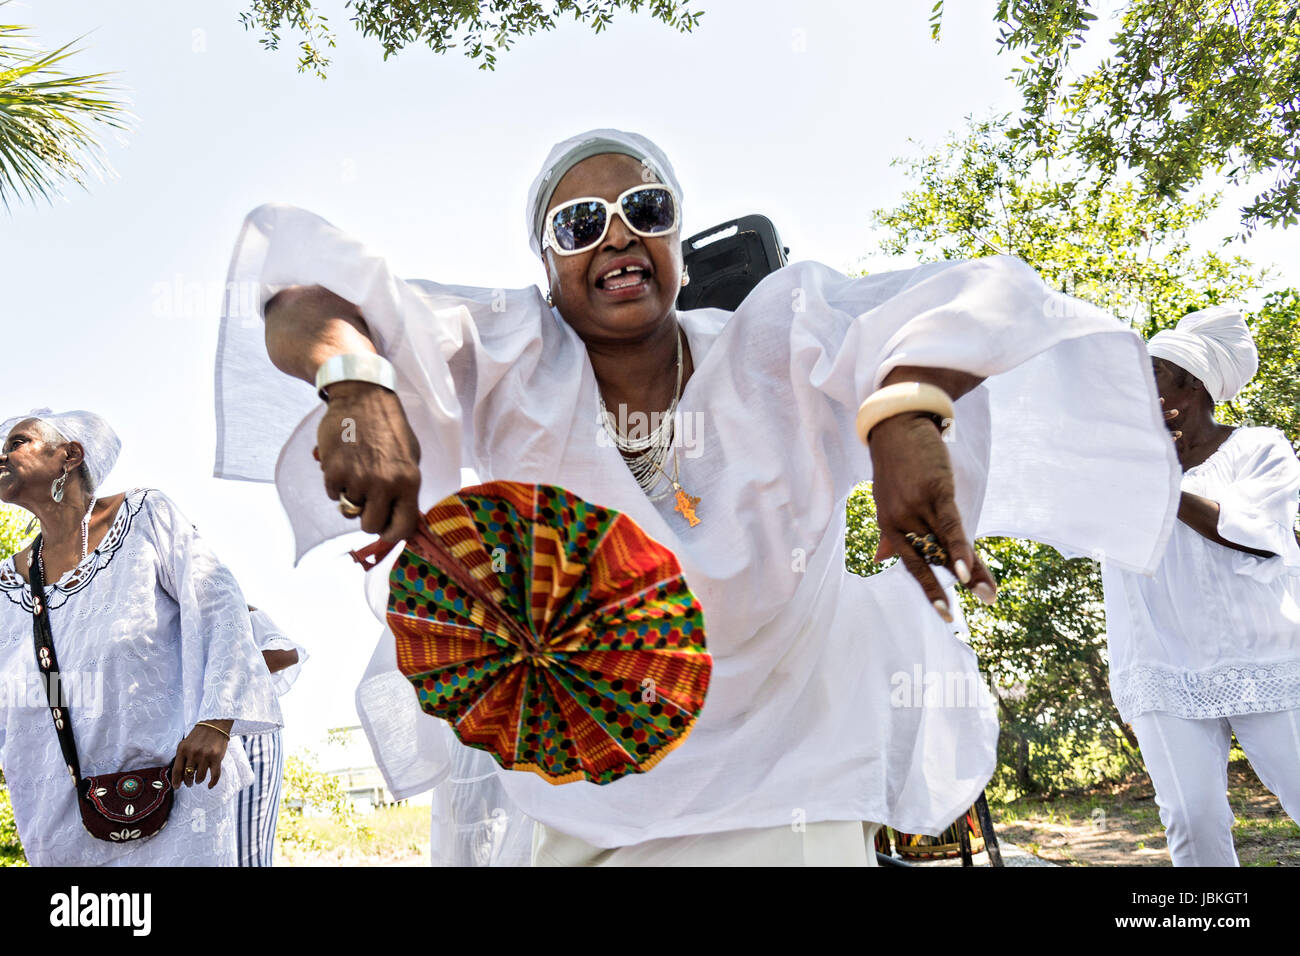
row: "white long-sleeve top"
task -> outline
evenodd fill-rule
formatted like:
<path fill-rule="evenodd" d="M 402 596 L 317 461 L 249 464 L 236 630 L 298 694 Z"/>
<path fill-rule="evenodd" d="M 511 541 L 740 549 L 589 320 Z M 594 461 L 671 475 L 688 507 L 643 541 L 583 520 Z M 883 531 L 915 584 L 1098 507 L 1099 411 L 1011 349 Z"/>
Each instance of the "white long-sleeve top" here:
<path fill-rule="evenodd" d="M 46 605 L 83 776 L 168 765 L 181 741 L 199 720 L 234 719 L 218 786 L 181 786 L 164 830 L 140 842 L 114 843 L 93 838 L 84 828 L 37 667 L 33 642 L 32 593 L 9 557 L 0 562 L 0 672 L 5 682 L 0 701 L 0 756 L 24 853 L 33 865 L 233 865 L 233 824 L 228 801 L 253 779 L 247 756 L 235 735 L 270 731 L 281 725 L 281 715 L 265 664 L 254 645 L 247 609 L 237 583 L 174 504 L 160 490 L 138 489 L 128 492 L 102 542 L 78 566 L 46 588 Z"/>
<path fill-rule="evenodd" d="M 678 405 L 683 417 L 680 484 L 698 498 L 699 526 L 688 527 L 671 498 L 649 502 L 599 425 L 597 385 L 582 341 L 536 290 L 478 289 L 396 278 L 381 258 L 323 220 L 297 208 L 264 205 L 249 215 L 235 249 L 217 363 L 218 477 L 275 481 L 302 554 L 329 537 L 355 528 L 326 496 L 311 451 L 322 410 L 311 386 L 276 372 L 266 356 L 261 308 L 287 285 L 320 284 L 359 306 L 378 349 L 397 366 L 399 396 L 422 446 L 422 509 L 457 490 L 462 466 L 482 478 L 551 483 L 627 514 L 676 555 L 702 608 L 714 669 L 706 703 L 690 738 L 650 772 L 611 783 L 554 786 L 527 772 L 501 772 L 507 794 L 528 816 L 602 847 L 677 835 L 825 820 L 878 820 L 912 832 L 938 832 L 971 803 L 995 768 L 997 721 L 988 697 L 973 693 L 937 704 L 920 690 L 891 706 L 900 673 L 971 686 L 977 662 L 902 567 L 863 580 L 844 567 L 845 501 L 855 484 L 871 477 L 870 458 L 853 432 L 857 407 L 891 369 L 902 364 L 962 369 L 989 380 L 957 403 L 957 441 L 951 445 L 960 507 L 970 532 L 1024 535 L 1084 553 L 1100 551 L 1135 571 L 1152 571 L 1173 523 L 1179 470 L 1162 424 L 1144 344 L 1112 316 L 1050 290 L 1023 262 L 1003 257 L 930 265 L 853 280 L 815 263 L 794 264 L 764 279 L 734 314 L 712 309 L 678 313 L 696 366 Z M 437 785 L 450 771 L 447 742 L 396 668 L 393 639 L 385 632 L 356 695 L 360 716 L 390 787 L 400 797 Z M 369 574 L 367 594 L 379 615 L 385 609 L 387 564 Z"/>
<path fill-rule="evenodd" d="M 1300 492 L 1300 463 L 1282 432 L 1272 428 L 1238 427 L 1207 461 L 1185 471 L 1181 490 L 1219 502 L 1218 532 L 1224 539 L 1273 554 L 1265 559 L 1211 541 L 1180 521 L 1176 524 L 1155 577 L 1142 576 L 1108 565 L 1103 567 L 1112 695 L 1124 720 L 1154 710 L 1186 718 L 1207 718 L 1300 708 L 1300 550 L 1293 531 Z"/>

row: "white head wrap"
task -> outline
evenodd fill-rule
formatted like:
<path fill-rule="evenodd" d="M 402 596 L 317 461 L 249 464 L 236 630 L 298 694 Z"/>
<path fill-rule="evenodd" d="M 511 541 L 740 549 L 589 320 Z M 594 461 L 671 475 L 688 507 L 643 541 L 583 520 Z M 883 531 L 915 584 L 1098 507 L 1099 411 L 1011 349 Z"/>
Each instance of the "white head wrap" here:
<path fill-rule="evenodd" d="M 79 410 L 56 414 L 49 408 L 40 408 L 0 423 L 0 440 L 6 440 L 10 432 L 18 423 L 31 419 L 37 419 L 53 427 L 66 442 L 78 442 L 83 447 L 85 466 L 91 482 L 90 492 L 99 488 L 103 479 L 107 477 L 118 457 L 121 446 L 120 440 L 109 424 L 101 417 L 91 412 Z"/>
<path fill-rule="evenodd" d="M 530 246 L 536 255 L 541 256 L 541 242 L 545 226 L 544 216 L 556 187 L 567 172 L 578 163 L 592 156 L 611 153 L 628 155 L 639 160 L 654 173 L 660 182 L 670 185 L 676 194 L 680 206 L 682 199 L 681 187 L 665 154 L 650 140 L 635 133 L 611 129 L 594 129 L 562 141 L 553 147 L 547 157 L 542 169 L 530 188 L 526 213 Z"/>
<path fill-rule="evenodd" d="M 1148 341 L 1148 350 L 1151 356 L 1165 359 L 1187 370 L 1202 382 L 1215 402 L 1230 400 L 1254 377 L 1258 369 L 1258 352 L 1241 313 L 1228 307 L 1218 306 L 1185 315 L 1174 329 L 1159 332 Z"/>

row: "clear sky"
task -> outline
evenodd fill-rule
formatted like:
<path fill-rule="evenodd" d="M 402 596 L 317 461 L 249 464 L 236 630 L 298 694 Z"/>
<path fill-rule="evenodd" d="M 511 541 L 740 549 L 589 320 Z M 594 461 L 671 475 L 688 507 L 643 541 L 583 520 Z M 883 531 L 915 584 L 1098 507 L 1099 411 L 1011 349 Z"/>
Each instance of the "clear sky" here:
<path fill-rule="evenodd" d="M 527 247 L 523 216 L 526 190 L 552 143 L 589 127 L 610 126 L 643 132 L 665 149 L 683 184 L 686 235 L 747 211 L 772 217 L 794 257 L 852 269 L 875 247 L 870 211 L 894 203 L 905 181 L 889 159 L 936 143 L 968 115 L 1013 109 L 1018 100 L 1005 76 L 1012 58 L 995 55 L 994 0 L 949 4 L 942 43 L 928 39 L 929 2 L 696 0 L 706 14 L 695 33 L 682 36 L 644 15 L 620 15 L 602 36 L 575 24 L 519 41 L 492 73 L 477 70 L 467 58 L 414 48 L 388 61 L 347 23 L 342 0 L 317 0 L 340 35 L 328 81 L 297 73 L 293 39 L 270 54 L 238 23 L 239 0 L 195 4 L 61 0 L 56 4 L 17 0 L 2 8 L 5 21 L 31 24 L 46 49 L 87 34 L 71 67 L 79 72 L 117 71 L 138 120 L 137 128 L 107 150 L 117 176 L 55 202 L 0 213 L 0 313 L 7 340 L 2 418 L 39 406 L 92 409 L 107 417 L 123 438 L 123 452 L 106 490 L 149 485 L 169 493 L 238 578 L 250 603 L 263 607 L 313 655 L 295 689 L 283 701 L 289 747 L 315 746 L 326 728 L 356 723 L 352 694 L 381 628 L 362 600 L 360 570 L 343 554 L 352 543 L 331 542 L 293 568 L 289 529 L 272 486 L 213 480 L 213 365 L 220 294 L 238 225 L 248 210 L 271 199 L 307 207 L 387 253 L 399 274 L 494 288 L 539 282 L 542 269 Z M 1264 235 L 1248 251 L 1262 261 L 1280 261 L 1284 278 L 1300 282 L 1295 235 Z"/>

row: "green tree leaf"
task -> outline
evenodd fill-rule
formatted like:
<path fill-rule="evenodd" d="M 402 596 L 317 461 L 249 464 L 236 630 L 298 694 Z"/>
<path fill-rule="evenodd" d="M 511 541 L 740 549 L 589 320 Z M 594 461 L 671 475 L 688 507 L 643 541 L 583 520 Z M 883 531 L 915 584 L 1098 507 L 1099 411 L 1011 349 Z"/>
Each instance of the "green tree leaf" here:
<path fill-rule="evenodd" d="M 893 207 L 876 211 L 876 223 L 885 230 L 881 251 L 928 261 L 1010 253 L 1033 265 L 1049 284 L 1124 318 L 1146 336 L 1175 323 L 1183 314 L 1212 304 L 1237 302 L 1260 286 L 1266 275 L 1243 256 L 1194 246 L 1189 234 L 1215 211 L 1218 196 L 1168 198 L 1094 174 L 1079 156 L 1032 147 L 1007 136 L 1008 119 L 969 122 L 967 130 L 929 153 L 899 161 L 912 184 Z M 999 601 L 990 609 L 960 591 L 973 647 L 997 695 L 1001 719 L 1000 762 L 991 790 L 1004 794 L 1058 791 L 1111 779 L 1138 767 L 1136 738 L 1120 718 L 1109 695 L 1103 594 L 1097 564 L 1087 559 L 1067 560 L 1049 546 L 1010 539 L 983 539 L 976 544 L 999 583 Z M 1248 319 L 1261 353 L 1261 371 L 1235 402 L 1218 410 L 1224 419 L 1280 427 L 1295 442 L 1300 432 L 1300 290 L 1271 292 Z M 849 498 L 846 567 L 858 575 L 878 572 L 871 560 L 879 536 L 868 486 L 861 487 Z M 1077 5 L 1053 4 L 1067 12 Z"/>
<path fill-rule="evenodd" d="M 1019 52 L 1026 66 L 1010 72 L 1023 100 L 1019 134 L 1048 152 L 1061 136 L 1075 142 L 1080 160 L 1107 177 L 1134 173 L 1144 193 L 1176 199 L 1231 166 L 1228 181 L 1258 180 L 1264 187 L 1240 212 L 1245 236 L 1262 224 L 1289 226 L 1300 216 L 1300 25 L 1295 0 L 1125 0 L 1107 25 L 1112 34 L 1095 36 L 1097 0 L 1052 0 L 1029 3 L 1000 2 L 995 10 L 1000 51 Z M 1075 70 L 1075 53 L 1089 46 L 1107 43 L 1111 54 L 1083 73 Z M 937 36 L 941 8 L 932 13 L 931 34 Z"/>
<path fill-rule="evenodd" d="M 588 24 L 597 35 L 609 26 L 616 11 L 623 10 L 634 14 L 647 7 L 651 17 L 685 34 L 698 26 L 702 13 L 688 9 L 690 0 L 553 0 L 547 4 L 536 0 L 347 0 L 343 7 L 351 12 L 349 19 L 357 31 L 379 43 L 384 60 L 412 45 L 423 45 L 438 55 L 459 48 L 482 69 L 494 69 L 498 52 L 507 52 L 518 38 L 554 29 L 559 20 L 569 15 L 576 21 Z M 260 43 L 269 50 L 278 50 L 284 31 L 300 35 L 298 69 L 325 78 L 330 61 L 325 51 L 336 46 L 336 37 L 326 18 L 316 10 L 321 0 L 251 0 L 250 8 L 239 15 L 244 28 L 261 32 Z"/>

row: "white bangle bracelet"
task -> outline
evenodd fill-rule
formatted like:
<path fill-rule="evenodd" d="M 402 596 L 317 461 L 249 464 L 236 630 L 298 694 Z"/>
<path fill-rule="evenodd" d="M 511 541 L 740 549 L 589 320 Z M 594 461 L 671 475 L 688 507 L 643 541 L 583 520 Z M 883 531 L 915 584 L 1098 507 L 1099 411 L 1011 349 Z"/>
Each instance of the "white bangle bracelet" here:
<path fill-rule="evenodd" d="M 315 387 L 322 401 L 328 401 L 326 389 L 332 384 L 343 381 L 362 381 L 378 385 L 396 393 L 396 375 L 392 363 L 376 353 L 347 353 L 333 356 L 321 365 L 315 376 Z"/>
<path fill-rule="evenodd" d="M 951 398 L 941 389 L 933 385 L 917 382 L 904 382 L 881 388 L 868 397 L 862 404 L 857 414 L 856 423 L 857 435 L 865 446 L 871 430 L 883 420 L 907 412 L 923 412 L 937 416 L 941 421 L 940 429 L 945 439 L 949 439 L 954 422 L 954 408 Z"/>

